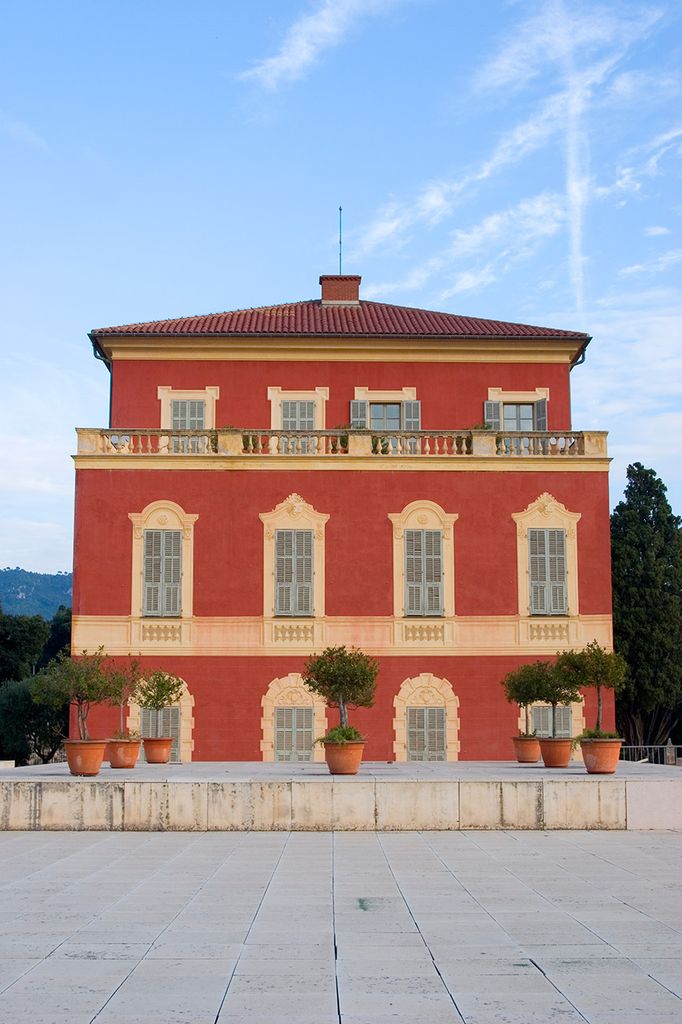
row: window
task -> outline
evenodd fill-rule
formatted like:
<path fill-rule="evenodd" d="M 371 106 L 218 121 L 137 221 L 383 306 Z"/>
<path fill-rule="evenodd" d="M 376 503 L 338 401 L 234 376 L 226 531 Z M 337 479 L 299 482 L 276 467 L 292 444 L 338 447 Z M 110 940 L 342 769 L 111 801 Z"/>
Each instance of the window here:
<path fill-rule="evenodd" d="M 522 432 L 547 430 L 547 399 L 543 398 L 533 402 L 517 402 L 485 401 L 484 419 L 487 426 L 491 429 L 497 431 Z"/>
<path fill-rule="evenodd" d="M 171 430 L 176 431 L 186 431 L 203 430 L 205 426 L 205 413 L 206 405 L 205 400 L 171 399 Z M 206 438 L 202 437 L 191 436 L 189 437 L 172 437 L 171 442 L 171 448 L 174 453 L 194 453 L 206 451 Z"/>
<path fill-rule="evenodd" d="M 443 588 L 442 535 L 440 530 L 419 530 L 407 529 L 405 535 L 405 616 L 437 616 L 443 614 Z"/>
<path fill-rule="evenodd" d="M 325 526 L 330 515 L 318 512 L 297 493 L 292 493 L 271 511 L 258 514 L 264 528 L 263 573 L 263 617 L 269 621 L 266 630 L 267 642 L 275 642 L 275 626 L 283 627 L 283 623 L 275 624 L 272 616 L 299 616 L 321 619 L 325 616 Z"/>
<path fill-rule="evenodd" d="M 548 706 L 533 706 L 531 709 L 533 730 L 539 738 L 552 738 L 552 708 Z M 556 738 L 572 738 L 572 706 L 558 706 L 556 712 Z"/>
<path fill-rule="evenodd" d="M 528 534 L 529 563 L 530 609 L 531 615 L 567 615 L 566 558 L 566 537 L 564 529 L 529 529 Z"/>
<path fill-rule="evenodd" d="M 281 429 L 285 431 L 315 431 L 315 405 L 314 401 L 287 400 L 281 402 Z M 279 449 L 280 453 L 291 454 L 308 454 L 315 448 L 315 439 L 292 437 L 294 438 L 282 438 Z"/>
<path fill-rule="evenodd" d="M 176 389 L 169 386 L 158 386 L 157 395 L 160 405 L 160 425 L 161 429 L 182 430 L 213 430 L 216 426 L 216 408 L 221 389 L 217 386 L 194 389 Z"/>
<path fill-rule="evenodd" d="M 313 749 L 313 723 L 314 713 L 312 707 L 276 707 L 275 712 L 275 761 L 311 761 Z"/>
<path fill-rule="evenodd" d="M 292 616 L 313 616 L 313 532 L 309 530 L 276 530 L 275 535 L 275 615 Z"/>
<path fill-rule="evenodd" d="M 517 560 L 518 614 L 522 617 L 569 615 L 573 617 L 579 614 L 578 557 L 578 525 L 582 514 L 571 511 L 550 493 L 544 491 L 522 511 L 511 514 L 517 529 Z M 521 633 L 527 639 L 533 639 L 528 621 Z"/>
<path fill-rule="evenodd" d="M 181 712 L 179 707 L 175 706 L 156 710 L 140 708 L 140 735 L 151 738 L 171 736 L 173 741 L 169 760 L 174 763 L 180 763 Z"/>
<path fill-rule="evenodd" d="M 205 425 L 205 401 L 201 400 L 171 399 L 171 429 L 176 430 L 189 430 L 204 429 Z"/>
<path fill-rule="evenodd" d="M 144 530 L 143 578 L 143 616 L 179 616 L 181 612 L 181 565 L 182 533 L 178 530 Z"/>
<path fill-rule="evenodd" d="M 446 716 L 444 707 L 407 707 L 407 761 L 446 761 Z"/>
<path fill-rule="evenodd" d="M 369 429 L 384 433 L 392 433 L 400 431 L 419 431 L 421 427 L 421 402 L 414 400 L 395 402 L 385 402 L 361 400 L 353 400 L 351 404 L 351 427 L 358 429 Z"/>

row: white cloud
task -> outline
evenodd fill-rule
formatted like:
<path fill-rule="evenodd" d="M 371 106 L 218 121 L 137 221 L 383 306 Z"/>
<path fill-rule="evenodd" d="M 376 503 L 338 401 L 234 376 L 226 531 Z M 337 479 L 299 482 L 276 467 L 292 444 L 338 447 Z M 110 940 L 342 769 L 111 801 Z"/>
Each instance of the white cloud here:
<path fill-rule="evenodd" d="M 670 229 L 664 226 L 657 225 L 653 225 L 645 228 L 643 233 L 647 236 L 652 237 L 663 236 L 667 235 L 671 233 Z"/>
<path fill-rule="evenodd" d="M 638 274 L 656 274 L 666 272 L 669 268 L 682 262 L 682 249 L 671 250 L 648 262 L 635 264 L 624 267 L 618 271 L 618 275 L 622 277 Z"/>
<path fill-rule="evenodd" d="M 315 65 L 324 51 L 340 44 L 357 21 L 364 17 L 381 14 L 403 0 L 318 0 L 312 12 L 302 16 L 289 27 L 278 51 L 275 55 L 259 61 L 250 69 L 241 73 L 238 77 L 243 80 L 252 80 L 269 90 L 276 90 L 281 84 L 301 78 Z"/>

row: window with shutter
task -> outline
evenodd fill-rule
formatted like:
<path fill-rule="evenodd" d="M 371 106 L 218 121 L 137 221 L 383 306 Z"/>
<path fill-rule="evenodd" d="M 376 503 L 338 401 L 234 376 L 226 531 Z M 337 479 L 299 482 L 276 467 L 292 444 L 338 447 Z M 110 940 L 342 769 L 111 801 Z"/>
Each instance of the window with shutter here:
<path fill-rule="evenodd" d="M 275 615 L 290 616 L 313 616 L 313 532 L 306 530 L 276 530 L 275 535 Z"/>
<path fill-rule="evenodd" d="M 156 710 L 145 708 L 140 708 L 140 732 L 143 737 L 155 738 L 160 737 L 171 737 L 173 741 L 171 749 L 170 761 L 174 763 L 180 763 L 180 734 L 181 712 L 180 707 L 174 706 Z M 144 760 L 144 755 L 142 751 L 142 760 Z"/>
<path fill-rule="evenodd" d="M 276 707 L 275 712 L 275 761 L 312 761 L 313 741 L 313 723 L 314 713 L 313 708 L 303 707 Z"/>
<path fill-rule="evenodd" d="M 446 712 L 444 707 L 406 707 L 407 727 L 407 761 L 446 761 Z"/>
<path fill-rule="evenodd" d="M 529 562 L 529 579 L 530 615 L 564 615 L 568 613 L 567 602 L 566 557 L 566 535 L 564 530 L 554 529 L 529 529 L 528 534 Z"/>
<path fill-rule="evenodd" d="M 182 536 L 180 530 L 144 530 L 143 578 L 143 615 L 154 616 L 179 616 L 181 612 L 181 550 Z"/>
<path fill-rule="evenodd" d="M 203 430 L 205 426 L 205 411 L 206 403 L 202 400 L 186 400 L 172 399 L 171 404 L 171 430 L 178 431 Z M 201 437 L 172 437 L 172 451 L 176 453 L 199 452 L 206 450 L 206 439 Z"/>
<path fill-rule="evenodd" d="M 315 403 L 311 401 L 287 400 L 281 402 L 281 428 L 285 431 L 315 431 Z M 311 450 L 313 439 L 303 438 L 283 438 L 280 444 L 280 453 L 297 454 L 295 453 L 308 454 Z"/>
<path fill-rule="evenodd" d="M 552 738 L 552 708 L 547 706 L 533 706 L 532 711 L 532 722 L 533 730 L 539 738 Z M 556 738 L 570 738 L 572 734 L 572 708 L 568 706 L 559 706 L 556 712 Z"/>
<path fill-rule="evenodd" d="M 405 616 L 439 616 L 443 614 L 443 587 L 442 532 L 435 530 L 406 530 L 404 535 L 405 567 Z"/>

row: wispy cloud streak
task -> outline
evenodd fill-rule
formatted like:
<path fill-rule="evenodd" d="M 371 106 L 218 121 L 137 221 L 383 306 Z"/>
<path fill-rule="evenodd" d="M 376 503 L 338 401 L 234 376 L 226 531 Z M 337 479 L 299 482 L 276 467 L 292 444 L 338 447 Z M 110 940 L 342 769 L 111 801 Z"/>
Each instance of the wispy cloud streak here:
<path fill-rule="evenodd" d="M 280 85 L 302 78 L 318 61 L 323 52 L 340 44 L 346 37 L 354 25 L 362 18 L 382 13 L 404 0 L 319 0 L 312 12 L 301 17 L 290 26 L 277 53 L 256 63 L 253 67 L 241 73 L 238 78 L 253 81 L 270 91 L 276 90 Z"/>

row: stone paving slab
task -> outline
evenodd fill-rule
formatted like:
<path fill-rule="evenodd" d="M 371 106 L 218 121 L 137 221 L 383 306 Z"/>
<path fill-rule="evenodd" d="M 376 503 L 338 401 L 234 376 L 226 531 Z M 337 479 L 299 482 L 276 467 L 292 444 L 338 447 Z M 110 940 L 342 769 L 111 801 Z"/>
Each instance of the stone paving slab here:
<path fill-rule="evenodd" d="M 118 833 L 0 832 L 0 1021 L 15 1024 L 270 1024 L 420 1024 L 641 1024 L 675 1024 L 682 1019 L 682 893 L 679 883 L 682 835 L 674 832 L 433 832 Z"/>

